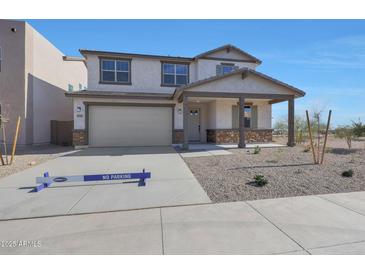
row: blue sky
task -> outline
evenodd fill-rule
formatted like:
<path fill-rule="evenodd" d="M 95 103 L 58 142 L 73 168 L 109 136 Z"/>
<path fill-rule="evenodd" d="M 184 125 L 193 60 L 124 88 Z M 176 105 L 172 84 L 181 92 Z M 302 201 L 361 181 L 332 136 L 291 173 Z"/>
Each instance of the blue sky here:
<path fill-rule="evenodd" d="M 263 61 L 257 70 L 304 90 L 308 94 L 303 98 L 296 101 L 296 114 L 304 115 L 305 110 L 313 111 L 323 110 L 326 117 L 328 109 L 333 109 L 333 125 L 346 124 L 354 120 L 360 119 L 365 122 L 365 20 L 26 20 L 63 52 L 68 55 L 79 55 L 78 49 L 82 48 L 140 53 L 183 56 L 190 57 L 207 50 L 229 43 L 237 46 L 257 57 Z M 273 106 L 273 115 L 274 121 L 286 115 L 287 111 L 287 103 L 280 103 Z"/>

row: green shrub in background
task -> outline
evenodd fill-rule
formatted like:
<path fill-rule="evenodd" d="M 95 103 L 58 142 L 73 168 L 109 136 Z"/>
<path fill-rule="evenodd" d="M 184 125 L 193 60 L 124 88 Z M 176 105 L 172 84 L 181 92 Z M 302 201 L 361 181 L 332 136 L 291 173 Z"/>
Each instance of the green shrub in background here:
<path fill-rule="evenodd" d="M 306 118 L 304 116 L 300 116 L 296 115 L 294 119 L 295 141 L 298 145 L 299 144 L 305 143 L 308 139 L 308 131 Z M 279 133 L 287 135 L 288 131 L 288 121 L 286 117 L 275 122 L 274 127 L 274 132 L 279 132 Z M 318 126 L 318 120 L 314 118 L 312 118 L 311 123 L 312 128 L 312 132 L 317 132 Z M 319 125 L 321 131 L 324 131 L 326 127 L 326 124 L 322 123 Z"/>
<path fill-rule="evenodd" d="M 352 141 L 354 138 L 355 137 L 353 128 L 350 126 L 340 126 L 335 129 L 335 138 L 345 139 L 346 142 L 349 149 L 353 148 L 352 147 Z"/>
<path fill-rule="evenodd" d="M 358 120 L 360 121 L 356 122 L 352 121 L 352 127 L 354 136 L 358 137 L 362 137 L 365 136 L 365 124 L 362 123 L 360 119 Z"/>

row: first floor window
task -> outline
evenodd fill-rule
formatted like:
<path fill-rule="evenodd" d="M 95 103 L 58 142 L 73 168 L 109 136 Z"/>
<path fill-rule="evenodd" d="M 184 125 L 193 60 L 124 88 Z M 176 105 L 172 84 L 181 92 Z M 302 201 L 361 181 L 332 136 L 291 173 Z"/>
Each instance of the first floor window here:
<path fill-rule="evenodd" d="M 251 128 L 251 118 L 252 110 L 251 106 L 245 106 L 244 109 L 244 127 L 249 128 Z"/>
<path fill-rule="evenodd" d="M 244 127 L 247 128 L 257 128 L 257 106 L 245 106 L 244 109 Z M 234 105 L 233 107 L 232 105 L 232 128 L 239 128 L 239 107 L 238 105 Z"/>
<path fill-rule="evenodd" d="M 101 62 L 101 82 L 120 83 L 130 83 L 130 60 L 120 60 L 102 59 Z"/>
<path fill-rule="evenodd" d="M 181 64 L 163 63 L 162 66 L 162 84 L 164 85 L 168 85 L 177 86 L 187 84 L 189 79 L 188 74 L 189 73 L 188 64 Z"/>

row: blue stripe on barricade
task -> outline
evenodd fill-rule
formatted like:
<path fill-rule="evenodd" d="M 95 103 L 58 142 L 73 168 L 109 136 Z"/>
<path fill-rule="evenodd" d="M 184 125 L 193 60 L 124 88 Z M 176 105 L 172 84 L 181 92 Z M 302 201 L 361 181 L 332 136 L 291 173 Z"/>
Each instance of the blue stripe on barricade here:
<path fill-rule="evenodd" d="M 146 186 L 145 179 L 151 178 L 151 173 L 147 172 L 143 169 L 143 173 L 123 173 L 105 174 L 87 175 L 63 176 L 50 177 L 48 172 L 44 173 L 43 177 L 38 177 L 37 179 L 41 180 L 39 185 L 34 188 L 32 192 L 38 192 L 45 188 L 49 187 L 53 183 L 67 183 L 68 179 L 67 178 L 73 177 L 77 181 L 82 181 L 86 182 L 95 181 L 101 181 L 122 180 L 139 179 L 138 186 Z"/>
<path fill-rule="evenodd" d="M 148 172 L 144 172 L 146 173 L 132 173 L 110 174 L 90 175 L 84 175 L 84 181 L 96 181 L 113 180 L 117 180 L 136 179 L 144 179 L 151 178 L 151 174 Z"/>

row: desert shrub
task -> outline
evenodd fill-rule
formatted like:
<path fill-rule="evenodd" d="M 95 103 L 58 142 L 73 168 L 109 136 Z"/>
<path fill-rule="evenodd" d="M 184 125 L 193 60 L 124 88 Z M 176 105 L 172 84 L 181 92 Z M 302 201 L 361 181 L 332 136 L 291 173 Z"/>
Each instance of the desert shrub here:
<path fill-rule="evenodd" d="M 276 121 L 274 125 L 274 130 L 275 134 L 277 134 L 282 135 L 287 134 L 288 128 L 288 124 L 287 120 L 283 119 L 279 119 L 281 120 Z"/>
<path fill-rule="evenodd" d="M 267 184 L 268 182 L 268 180 L 262 175 L 255 175 L 254 180 L 255 184 L 258 186 L 263 186 Z"/>
<path fill-rule="evenodd" d="M 259 154 L 261 152 L 261 148 L 258 146 L 257 145 L 254 149 L 254 154 Z"/>
<path fill-rule="evenodd" d="M 365 136 L 365 124 L 363 124 L 360 120 L 357 122 L 352 121 L 352 128 L 354 136 L 359 137 Z"/>
<path fill-rule="evenodd" d="M 294 122 L 295 132 L 295 140 L 297 144 L 300 144 L 305 142 L 307 138 L 307 124 L 305 119 L 304 118 L 304 117 L 299 116 L 295 116 Z"/>
<path fill-rule="evenodd" d="M 314 112 L 313 117 L 310 118 L 311 129 L 313 134 L 320 132 L 320 134 L 325 134 L 325 133 L 327 126 L 327 118 L 326 114 L 325 116 L 322 115 L 322 111 L 316 112 Z M 331 131 L 331 128 L 329 128 L 329 131 Z"/>
<path fill-rule="evenodd" d="M 354 134 L 353 128 L 350 126 L 340 126 L 335 129 L 335 136 L 336 138 L 345 139 L 346 142 L 349 149 L 353 148 L 352 147 L 352 140 L 353 140 L 355 135 Z"/>
<path fill-rule="evenodd" d="M 301 116 L 295 116 L 294 120 L 295 140 L 298 144 L 305 142 L 307 138 L 307 127 L 306 120 Z M 286 118 L 282 118 L 274 123 L 274 132 L 282 135 L 288 133 L 288 119 Z"/>
<path fill-rule="evenodd" d="M 344 177 L 352 177 L 353 175 L 353 171 L 354 170 L 351 169 L 347 170 L 341 173 L 343 174 L 340 174 Z"/>

